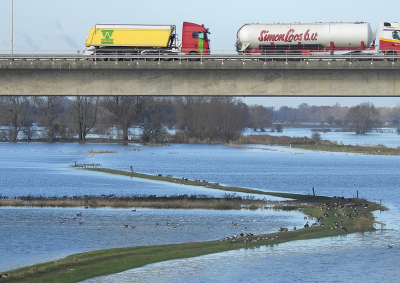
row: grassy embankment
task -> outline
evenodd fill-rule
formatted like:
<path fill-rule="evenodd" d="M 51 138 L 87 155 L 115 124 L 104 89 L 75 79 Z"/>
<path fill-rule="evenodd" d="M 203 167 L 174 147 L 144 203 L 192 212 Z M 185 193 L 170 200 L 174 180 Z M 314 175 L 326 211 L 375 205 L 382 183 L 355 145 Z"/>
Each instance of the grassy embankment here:
<path fill-rule="evenodd" d="M 7 272 L 9 276 L 4 282 L 78 282 L 85 279 L 103 275 L 111 274 L 157 262 L 182 258 L 186 258 L 244 248 L 250 248 L 265 245 L 272 245 L 294 240 L 301 240 L 333 236 L 344 234 L 344 232 L 339 229 L 332 230 L 326 227 L 301 228 L 301 230 L 263 235 L 244 237 L 235 241 L 231 240 L 223 241 L 196 242 L 170 245 L 144 246 L 114 249 L 94 251 L 73 255 L 64 259 L 23 268 Z M 350 223 L 346 224 L 349 233 L 370 230 L 369 223 L 373 221 L 367 220 L 365 227 L 351 227 Z M 266 236 L 270 238 L 274 237 L 274 240 L 266 239 Z M 331 221 L 335 221 L 334 216 Z"/>
<path fill-rule="evenodd" d="M 300 148 L 310 150 L 315 150 L 331 152 L 338 152 L 355 153 L 369 155 L 400 155 L 400 148 L 389 148 L 382 145 L 376 146 L 368 146 L 348 145 L 338 144 L 338 143 L 325 140 L 318 141 L 311 139 L 307 137 L 293 137 L 295 138 L 284 136 L 256 135 L 249 135 L 240 138 L 233 144 L 252 144 L 271 145 L 290 146 L 293 148 Z"/>
<path fill-rule="evenodd" d="M 380 208 L 378 204 L 359 199 L 346 199 L 317 196 L 277 193 L 268 193 L 260 191 L 234 187 L 224 187 L 213 183 L 210 187 L 224 190 L 263 194 L 267 194 L 295 199 L 294 209 L 302 208 L 308 216 L 311 225 L 313 217 L 324 217 L 319 221 L 325 225 L 285 232 L 260 235 L 249 235 L 232 239 L 177 244 L 133 247 L 93 251 L 74 255 L 55 261 L 22 268 L 6 272 L 8 276 L 3 282 L 77 282 L 88 278 L 115 273 L 153 263 L 168 260 L 191 257 L 243 248 L 252 248 L 263 245 L 272 245 L 294 240 L 301 240 L 341 235 L 348 233 L 373 231 L 373 216 L 371 212 Z M 176 182 L 174 178 L 170 177 L 156 176 L 117 170 L 96 168 L 91 170 L 164 181 Z M 203 185 L 198 182 L 186 180 L 182 184 Z M 339 226 L 333 229 L 335 221 Z M 353 216 L 344 218 L 345 214 Z M 327 212 L 330 216 L 323 216 Z M 347 228 L 345 232 L 342 227 Z"/>
<path fill-rule="evenodd" d="M 297 202 L 322 202 L 330 199 L 329 197 L 275 192 L 269 192 L 245 188 L 226 186 L 222 186 L 217 183 L 212 183 L 201 180 L 191 180 L 183 178 L 175 178 L 171 176 L 166 176 L 152 175 L 113 169 L 101 168 L 90 168 L 90 164 L 86 164 L 86 168 L 79 164 L 75 164 L 74 167 L 80 167 L 85 170 L 114 174 L 131 177 L 175 183 L 185 185 L 199 186 L 228 192 L 220 198 L 197 195 L 154 196 L 153 195 L 145 196 L 135 195 L 131 196 L 117 197 L 113 195 L 105 196 L 77 196 L 65 198 L 60 197 L 24 196 L 17 198 L 9 198 L 3 197 L 0 201 L 0 206 L 25 206 L 48 207 L 76 207 L 81 206 L 94 208 L 103 207 L 111 207 L 115 208 L 128 207 L 174 208 L 193 209 L 240 209 L 244 207 L 251 209 L 257 209 L 266 205 L 272 204 L 281 208 L 285 208 L 288 204 L 293 205 Z M 253 197 L 240 197 L 234 194 L 236 192 L 265 195 L 265 199 L 257 199 Z M 268 201 L 268 196 L 272 196 L 285 198 L 294 200 L 289 202 L 285 201 Z"/>

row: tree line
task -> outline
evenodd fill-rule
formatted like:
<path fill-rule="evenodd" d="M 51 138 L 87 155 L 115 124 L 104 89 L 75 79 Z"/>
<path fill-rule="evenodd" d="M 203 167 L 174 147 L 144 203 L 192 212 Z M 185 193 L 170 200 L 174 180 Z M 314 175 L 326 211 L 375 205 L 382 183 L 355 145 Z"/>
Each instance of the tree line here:
<path fill-rule="evenodd" d="M 348 125 L 357 133 L 365 133 L 375 125 L 379 124 L 383 113 L 384 121 L 398 122 L 400 118 L 399 107 L 383 109 L 376 109 L 372 103 L 365 103 L 349 108 L 338 105 L 330 106 L 310 106 L 304 103 L 297 108 L 292 108 L 285 106 L 276 109 L 259 105 L 247 105 L 240 99 L 233 97 L 201 97 L 191 96 L 169 97 L 139 96 L 77 96 L 73 97 L 57 96 L 1 96 L 0 101 L 0 141 L 10 141 L 40 139 L 51 142 L 59 140 L 74 139 L 85 141 L 89 133 L 107 133 L 111 135 L 111 131 L 115 132 L 118 138 L 127 141 L 132 139 L 131 131 L 133 127 L 141 126 L 140 142 L 165 142 L 168 135 L 166 128 L 176 130 L 176 136 L 181 142 L 196 141 L 215 141 L 228 142 L 239 138 L 247 128 L 263 131 L 268 128 L 280 130 L 281 125 L 306 122 L 325 123 L 332 125 Z"/>
<path fill-rule="evenodd" d="M 397 126 L 399 125 L 400 117 L 400 105 L 393 108 L 388 107 L 380 108 L 376 108 L 371 102 L 365 102 L 352 107 L 341 107 L 338 103 L 332 106 L 310 106 L 306 103 L 302 103 L 296 108 L 291 108 L 283 105 L 279 110 L 274 112 L 274 121 L 284 123 L 289 122 L 290 124 L 307 122 L 310 123 L 324 123 L 329 125 L 342 126 L 351 130 L 358 134 L 364 134 L 372 129 L 372 127 L 381 125 L 384 123 L 388 125 Z"/>

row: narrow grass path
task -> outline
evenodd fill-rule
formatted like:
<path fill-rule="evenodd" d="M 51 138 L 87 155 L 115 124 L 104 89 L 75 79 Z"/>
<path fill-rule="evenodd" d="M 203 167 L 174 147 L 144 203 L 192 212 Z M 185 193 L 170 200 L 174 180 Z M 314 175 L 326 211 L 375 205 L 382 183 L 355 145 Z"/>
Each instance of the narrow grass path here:
<path fill-rule="evenodd" d="M 373 220 L 371 213 L 362 211 L 363 217 L 358 219 L 345 220 L 334 217 L 329 217 L 329 223 L 338 222 L 342 220 L 346 226 L 347 232 L 339 228 L 333 229 L 327 225 L 307 228 L 292 231 L 262 235 L 244 235 L 243 237 L 204 242 L 197 242 L 166 245 L 144 246 L 102 250 L 87 252 L 70 256 L 64 259 L 22 268 L 7 272 L 9 276 L 4 282 L 78 282 L 90 278 L 119 272 L 143 266 L 147 264 L 169 260 L 192 257 L 244 248 L 249 248 L 257 246 L 278 244 L 296 240 L 302 240 L 342 235 L 349 233 L 369 231 L 373 230 Z M 313 206 L 310 211 L 318 210 L 323 211 Z"/>
<path fill-rule="evenodd" d="M 213 241 L 164 245 L 142 246 L 92 251 L 69 256 L 63 259 L 4 272 L 8 274 L 8 278 L 3 278 L 1 282 L 77 282 L 93 277 L 111 274 L 143 266 L 147 264 L 169 260 L 192 257 L 244 248 L 249 248 L 257 246 L 278 244 L 295 240 L 302 240 L 335 236 L 358 232 L 373 231 L 374 218 L 371 212 L 380 208 L 378 204 L 359 199 L 348 199 L 319 196 L 278 193 L 268 193 L 263 191 L 232 187 L 224 187 L 217 184 L 207 183 L 207 187 L 235 192 L 243 192 L 278 196 L 297 200 L 296 205 L 301 201 L 303 211 L 311 222 L 319 218 L 317 225 L 295 230 L 291 228 L 286 232 L 280 232 L 258 235 L 247 234 L 243 235 L 233 235 L 226 238 Z M 176 182 L 176 179 L 172 177 L 154 176 L 117 170 L 96 168 L 89 170 L 169 182 Z M 183 184 L 196 185 L 205 185 L 194 181 L 183 180 Z"/>
<path fill-rule="evenodd" d="M 212 189 L 216 189 L 224 191 L 233 192 L 237 192 L 253 194 L 266 195 L 292 199 L 299 201 L 315 202 L 319 202 L 331 199 L 331 198 L 323 196 L 306 195 L 289 193 L 274 192 L 270 192 L 259 190 L 238 187 L 226 186 L 222 186 L 217 183 L 213 183 L 201 180 L 191 180 L 184 178 L 177 178 L 170 176 L 156 175 L 152 175 L 141 173 L 112 169 L 102 168 L 88 168 L 82 168 L 85 170 L 114 174 L 132 177 L 152 180 L 159 181 L 169 182 L 179 184 L 204 187 Z"/>

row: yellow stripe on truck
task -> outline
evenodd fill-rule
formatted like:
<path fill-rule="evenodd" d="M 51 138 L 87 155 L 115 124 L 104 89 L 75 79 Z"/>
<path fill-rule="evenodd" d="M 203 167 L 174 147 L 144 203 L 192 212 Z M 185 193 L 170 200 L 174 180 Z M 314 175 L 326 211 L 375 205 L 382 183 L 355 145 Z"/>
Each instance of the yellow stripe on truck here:
<path fill-rule="evenodd" d="M 400 43 L 400 41 L 398 40 L 391 39 L 385 38 L 380 38 L 381 41 L 384 41 L 396 43 Z"/>

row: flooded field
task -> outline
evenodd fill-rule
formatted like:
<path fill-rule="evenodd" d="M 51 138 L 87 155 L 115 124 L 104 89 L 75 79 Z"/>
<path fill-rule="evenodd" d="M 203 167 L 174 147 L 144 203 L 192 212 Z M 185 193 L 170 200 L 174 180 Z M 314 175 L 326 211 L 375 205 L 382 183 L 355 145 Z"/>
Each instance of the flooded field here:
<path fill-rule="evenodd" d="M 69 166 L 75 163 L 98 163 L 107 168 L 127 170 L 132 166 L 136 172 L 171 175 L 180 178 L 203 179 L 220 184 L 264 190 L 311 194 L 313 186 L 319 195 L 354 197 L 358 190 L 360 197 L 385 204 L 391 211 L 376 213 L 376 219 L 387 224 L 384 230 L 371 233 L 281 244 L 277 246 L 235 251 L 179 261 L 168 261 L 99 279 L 89 282 L 131 282 L 132 277 L 141 282 L 185 282 L 236 281 L 239 277 L 251 282 L 259 282 L 267 278 L 269 282 L 300 280 L 304 282 L 344 282 L 353 282 L 353 276 L 362 281 L 375 282 L 391 282 L 399 275 L 396 268 L 400 240 L 398 219 L 400 203 L 399 174 L 400 158 L 396 156 L 369 156 L 353 154 L 317 152 L 279 147 L 246 149 L 217 145 L 173 145 L 162 147 L 151 147 L 138 145 L 94 144 L 1 143 L 0 155 L 1 197 L 14 197 L 32 195 L 71 197 L 78 195 L 152 195 L 203 194 L 211 196 L 222 196 L 225 192 L 202 188 L 157 182 L 80 170 Z M 161 210 L 145 209 L 134 212 L 129 209 L 37 208 L 24 208 L 2 207 L 1 212 L 0 228 L 2 256 L 0 260 L 0 272 L 36 263 L 58 259 L 70 254 L 98 249 L 136 245 L 146 245 L 192 241 L 204 241 L 232 235 L 245 228 L 254 233 L 270 233 L 282 226 L 302 225 L 304 221 L 301 213 L 275 212 L 267 209 L 254 211 Z M 116 153 L 102 154 L 88 153 L 94 150 L 108 150 Z M 74 220 L 75 214 L 81 212 L 82 219 Z M 175 229 L 166 223 L 180 223 Z M 244 224 L 233 228 L 232 221 Z M 137 227 L 124 229 L 123 224 Z M 172 274 L 165 271 L 179 269 Z M 84 225 L 78 225 L 79 220 L 84 220 Z M 387 244 L 393 245 L 393 249 L 387 249 Z"/>

